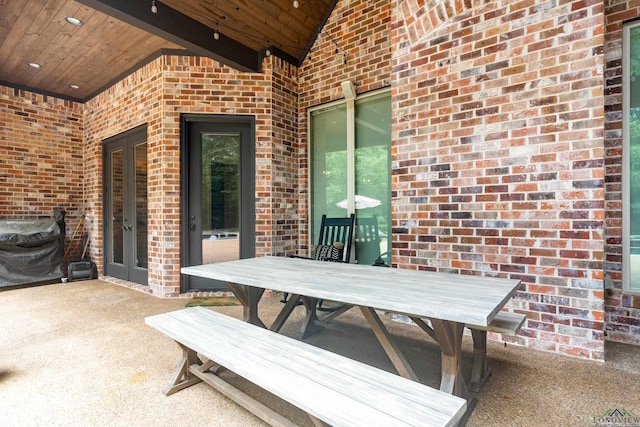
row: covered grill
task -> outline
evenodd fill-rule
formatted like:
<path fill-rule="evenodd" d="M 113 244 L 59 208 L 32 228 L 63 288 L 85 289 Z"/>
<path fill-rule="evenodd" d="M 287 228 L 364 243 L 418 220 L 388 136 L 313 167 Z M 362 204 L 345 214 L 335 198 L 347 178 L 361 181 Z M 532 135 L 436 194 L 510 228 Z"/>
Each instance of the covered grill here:
<path fill-rule="evenodd" d="M 52 219 L 15 219 L 0 220 L 0 286 L 9 286 L 34 283 L 59 279 L 64 275 L 62 267 L 65 229 L 63 211 L 56 210 Z"/>

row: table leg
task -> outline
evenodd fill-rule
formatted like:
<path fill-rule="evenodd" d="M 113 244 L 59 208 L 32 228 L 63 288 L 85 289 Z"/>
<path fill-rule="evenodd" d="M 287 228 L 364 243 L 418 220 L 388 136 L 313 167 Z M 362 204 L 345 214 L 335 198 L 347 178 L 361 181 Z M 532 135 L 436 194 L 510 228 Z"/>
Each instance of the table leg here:
<path fill-rule="evenodd" d="M 266 289 L 237 284 L 229 282 L 225 283 L 241 303 L 243 307 L 243 321 L 265 328 L 267 327 L 258 316 L 258 304 L 265 290 Z"/>
<path fill-rule="evenodd" d="M 490 375 L 490 369 L 488 368 L 487 357 L 487 331 L 483 331 L 474 329 L 471 330 L 473 341 L 473 364 L 471 380 L 469 387 L 472 391 L 476 392 L 480 390 L 481 386 Z"/>
<path fill-rule="evenodd" d="M 434 331 L 423 319 L 416 317 L 414 317 L 410 316 L 410 319 L 425 332 L 435 341 L 437 342 L 437 336 L 436 336 Z"/>
<path fill-rule="evenodd" d="M 275 332 L 279 332 L 282 327 L 291 314 L 298 304 L 298 302 L 300 299 L 300 295 L 290 294 L 288 300 L 283 308 L 274 321 L 270 328 L 270 330 Z"/>
<path fill-rule="evenodd" d="M 348 311 L 355 306 L 352 305 L 345 304 L 335 310 L 330 312 L 319 318 L 320 321 L 326 323 L 330 322 L 334 319 Z"/>
<path fill-rule="evenodd" d="M 359 306 L 360 310 L 375 334 L 379 342 L 390 359 L 392 363 L 400 375 L 401 376 L 417 382 L 419 382 L 418 378 L 414 371 L 411 367 L 400 348 L 394 341 L 378 315 L 373 308 Z"/>
<path fill-rule="evenodd" d="M 302 301 L 305 307 L 306 314 L 299 334 L 297 339 L 302 339 L 307 337 L 311 335 L 317 328 L 314 324 L 318 319 L 316 310 L 318 299 L 305 296 L 301 296 Z"/>
<path fill-rule="evenodd" d="M 430 319 L 436 336 L 441 349 L 441 357 L 442 373 L 440 390 L 467 399 L 469 394 L 462 372 L 462 352 L 461 347 L 464 328 L 464 323 L 446 321 L 438 319 Z"/>

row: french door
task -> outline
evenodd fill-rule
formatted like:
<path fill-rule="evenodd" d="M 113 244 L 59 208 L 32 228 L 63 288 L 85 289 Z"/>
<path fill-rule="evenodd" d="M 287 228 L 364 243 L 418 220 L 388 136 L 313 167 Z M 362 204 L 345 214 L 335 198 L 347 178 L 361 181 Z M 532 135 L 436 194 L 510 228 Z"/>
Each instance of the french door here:
<path fill-rule="evenodd" d="M 222 262 L 255 256 L 255 129 L 253 116 L 225 116 L 183 115 L 182 120 L 183 150 L 183 175 L 182 191 L 183 197 L 182 234 L 183 238 L 182 265 L 189 266 Z M 222 282 L 191 276 L 183 276 L 182 292 L 198 290 L 227 290 L 226 285 Z"/>
<path fill-rule="evenodd" d="M 145 285 L 148 283 L 147 195 L 147 156 L 146 125 L 106 140 L 104 146 L 104 204 L 104 267 L 106 275 Z"/>

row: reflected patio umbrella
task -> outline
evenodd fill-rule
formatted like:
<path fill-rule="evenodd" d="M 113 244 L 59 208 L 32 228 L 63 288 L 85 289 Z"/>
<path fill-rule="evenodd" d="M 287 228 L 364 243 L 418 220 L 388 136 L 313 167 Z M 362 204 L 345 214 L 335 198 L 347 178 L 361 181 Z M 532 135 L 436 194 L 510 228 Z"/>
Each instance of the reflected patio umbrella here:
<path fill-rule="evenodd" d="M 379 200 L 359 195 L 355 195 L 355 209 L 363 209 L 376 207 L 382 204 Z M 336 203 L 337 206 L 342 208 L 347 209 L 347 205 L 348 201 L 346 199 Z"/>

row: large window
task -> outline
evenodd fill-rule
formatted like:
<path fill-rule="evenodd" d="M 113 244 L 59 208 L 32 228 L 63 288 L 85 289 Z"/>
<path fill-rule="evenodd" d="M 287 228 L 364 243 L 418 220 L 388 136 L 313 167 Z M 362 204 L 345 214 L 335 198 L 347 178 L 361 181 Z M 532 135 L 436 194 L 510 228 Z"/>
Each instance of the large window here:
<path fill-rule="evenodd" d="M 625 293 L 640 294 L 640 20 L 624 25 L 623 36 L 624 59 L 623 64 L 623 169 L 622 175 L 623 207 L 623 280 Z"/>
<path fill-rule="evenodd" d="M 357 226 L 353 251 L 356 263 L 373 264 L 379 256 L 390 266 L 391 224 L 390 206 L 391 200 L 390 182 L 391 106 L 389 90 L 358 97 L 354 100 L 342 101 L 311 110 L 309 115 L 311 144 L 310 157 L 311 179 L 310 220 L 312 243 L 317 241 L 322 214 L 332 217 L 340 217 L 355 213 Z"/>

